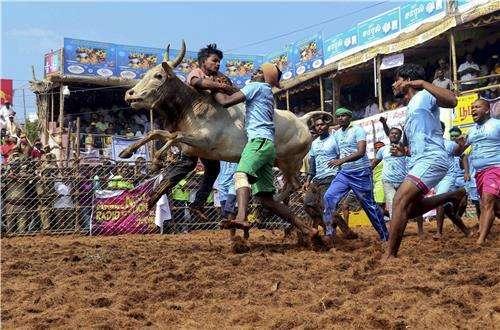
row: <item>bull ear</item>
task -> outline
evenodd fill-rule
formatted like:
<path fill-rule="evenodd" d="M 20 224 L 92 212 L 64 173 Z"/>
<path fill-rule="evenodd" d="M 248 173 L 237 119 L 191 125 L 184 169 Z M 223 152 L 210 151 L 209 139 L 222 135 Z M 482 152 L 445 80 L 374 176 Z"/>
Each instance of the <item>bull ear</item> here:
<path fill-rule="evenodd" d="M 163 61 L 161 65 L 162 65 L 163 70 L 167 73 L 170 73 L 172 69 L 169 65 L 169 63 L 164 61 Z"/>
<path fill-rule="evenodd" d="M 179 52 L 179 53 L 176 58 L 172 61 L 168 61 L 167 63 L 169 64 L 172 69 L 176 68 L 182 61 L 185 55 L 186 51 L 186 46 L 184 40 L 182 40 L 181 49 Z"/>

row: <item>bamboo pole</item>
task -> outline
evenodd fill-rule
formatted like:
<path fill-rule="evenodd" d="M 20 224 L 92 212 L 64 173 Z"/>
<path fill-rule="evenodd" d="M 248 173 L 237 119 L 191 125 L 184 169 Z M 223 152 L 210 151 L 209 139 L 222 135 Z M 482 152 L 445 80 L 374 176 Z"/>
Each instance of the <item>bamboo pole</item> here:
<path fill-rule="evenodd" d="M 457 66 L 456 51 L 456 47 L 454 34 L 454 30 L 452 29 L 449 34 L 450 54 L 451 60 L 452 76 L 453 86 L 453 90 L 454 92 L 458 92 L 458 84 Z"/>
<path fill-rule="evenodd" d="M 324 106 L 324 97 L 323 84 L 323 80 L 321 76 L 319 76 L 319 80 L 320 96 L 321 111 L 325 111 Z"/>
<path fill-rule="evenodd" d="M 76 139 L 75 143 L 76 147 L 76 156 L 77 162 L 79 162 L 80 154 L 80 127 L 81 123 L 80 121 L 80 117 L 77 117 L 76 124 Z"/>
<path fill-rule="evenodd" d="M 51 112 L 50 121 L 53 122 L 54 122 L 54 92 L 52 92 L 52 89 L 50 94 L 51 96 Z"/>
<path fill-rule="evenodd" d="M 63 140 L 62 138 L 63 134 L 64 114 L 64 104 L 63 85 L 61 85 L 59 91 L 59 101 L 60 105 L 59 110 L 59 126 L 60 146 L 59 154 L 60 158 L 60 161 L 62 161 L 63 153 Z"/>
<path fill-rule="evenodd" d="M 286 93 L 286 108 L 289 112 L 290 110 L 290 102 L 289 91 L 287 88 Z"/>
<path fill-rule="evenodd" d="M 379 55 L 377 55 L 376 60 L 376 71 L 377 87 L 377 91 L 376 93 L 378 97 L 378 103 L 379 111 L 381 112 L 383 108 L 382 91 L 382 80 L 380 67 L 381 65 L 381 56 Z"/>

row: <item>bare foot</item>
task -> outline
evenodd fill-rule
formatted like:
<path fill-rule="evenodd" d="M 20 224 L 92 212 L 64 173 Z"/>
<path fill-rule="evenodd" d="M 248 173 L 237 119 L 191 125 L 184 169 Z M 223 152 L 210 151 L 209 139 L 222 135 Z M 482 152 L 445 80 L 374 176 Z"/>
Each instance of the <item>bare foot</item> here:
<path fill-rule="evenodd" d="M 249 222 L 245 221 L 235 220 L 230 220 L 232 221 L 228 221 L 228 227 L 226 228 L 232 228 L 241 229 L 245 231 L 247 231 L 251 228 L 251 224 Z"/>
<path fill-rule="evenodd" d="M 334 248 L 334 243 L 333 236 L 328 235 L 324 235 L 322 236 L 321 237 L 321 241 L 324 246 L 327 250 Z"/>

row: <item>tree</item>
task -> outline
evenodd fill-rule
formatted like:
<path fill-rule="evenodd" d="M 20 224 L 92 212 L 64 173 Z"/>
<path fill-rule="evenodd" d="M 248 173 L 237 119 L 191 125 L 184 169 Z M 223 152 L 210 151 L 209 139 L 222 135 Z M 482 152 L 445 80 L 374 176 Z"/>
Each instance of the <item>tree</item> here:
<path fill-rule="evenodd" d="M 33 142 L 36 139 L 40 137 L 39 127 L 37 126 L 39 125 L 38 120 L 32 121 L 27 120 L 25 124 L 25 128 L 27 137 L 28 137 L 29 141 Z"/>

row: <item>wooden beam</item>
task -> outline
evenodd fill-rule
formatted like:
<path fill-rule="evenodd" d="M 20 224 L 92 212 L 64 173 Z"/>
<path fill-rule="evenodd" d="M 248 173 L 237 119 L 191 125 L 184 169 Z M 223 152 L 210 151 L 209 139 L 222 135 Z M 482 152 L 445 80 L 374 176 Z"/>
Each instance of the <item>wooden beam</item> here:
<path fill-rule="evenodd" d="M 456 48 L 454 33 L 454 29 L 451 29 L 449 33 L 450 56 L 451 61 L 450 61 L 452 72 L 453 92 L 458 92 L 459 85 L 458 80 L 457 69 Z"/>
<path fill-rule="evenodd" d="M 376 60 L 376 85 L 377 89 L 378 103 L 379 111 L 382 111 L 383 107 L 382 92 L 382 80 L 380 67 L 381 65 L 381 55 L 377 55 Z"/>
<path fill-rule="evenodd" d="M 289 91 L 287 88 L 286 93 L 286 108 L 289 112 L 291 110 L 290 107 L 290 102 Z"/>
<path fill-rule="evenodd" d="M 321 110 L 321 111 L 325 111 L 324 106 L 324 97 L 323 84 L 323 80 L 321 76 L 318 77 L 319 81 L 320 96 Z"/>
<path fill-rule="evenodd" d="M 63 153 L 63 140 L 62 138 L 63 134 L 64 116 L 64 99 L 63 90 L 64 86 L 62 84 L 59 89 L 59 106 L 60 104 L 59 111 L 59 126 L 60 146 L 59 151 L 60 157 L 60 161 L 62 161 Z"/>

